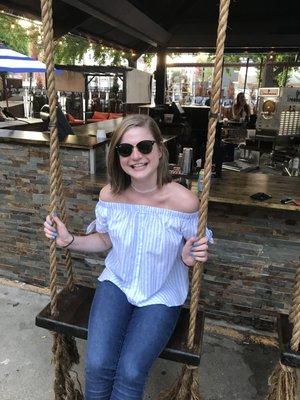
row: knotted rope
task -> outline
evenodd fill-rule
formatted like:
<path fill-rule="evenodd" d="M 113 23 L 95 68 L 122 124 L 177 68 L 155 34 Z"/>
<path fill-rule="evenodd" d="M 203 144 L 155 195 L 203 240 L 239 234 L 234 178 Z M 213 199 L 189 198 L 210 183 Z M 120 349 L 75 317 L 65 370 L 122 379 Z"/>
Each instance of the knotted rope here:
<path fill-rule="evenodd" d="M 284 365 L 279 361 L 270 377 L 268 382 L 270 386 L 268 395 L 267 396 L 267 400 L 296 400 L 297 396 L 296 392 L 297 390 L 297 376 L 296 369 L 289 366 Z M 292 351 L 297 352 L 299 351 L 300 335 L 300 262 L 299 262 L 296 269 L 294 289 L 293 294 L 292 306 L 289 317 L 290 322 L 293 326 L 292 335 L 290 346 Z"/>
<path fill-rule="evenodd" d="M 59 155 L 59 145 L 57 131 L 55 79 L 53 56 L 53 31 L 52 8 L 52 0 L 41 0 L 41 10 L 45 47 L 46 72 L 47 82 L 47 91 L 49 102 L 50 116 L 50 170 L 49 174 L 50 184 L 50 204 L 49 209 L 50 213 L 55 212 L 57 201 L 59 200 L 62 219 L 66 223 L 66 209 L 62 186 L 62 180 L 61 167 Z M 70 375 L 70 370 L 73 364 L 79 362 L 79 357 L 74 338 L 56 333 L 54 333 L 52 350 L 53 354 L 53 362 L 55 366 L 55 375 L 54 386 L 55 400 L 78 400 L 83 399 L 81 391 L 76 389 L 73 381 Z M 51 241 L 50 248 L 50 303 L 51 315 L 58 316 L 57 306 L 58 299 L 57 280 L 57 254 L 55 241 Z M 74 283 L 70 253 L 68 250 L 66 256 L 66 261 L 68 276 L 67 288 L 73 289 Z"/>
<path fill-rule="evenodd" d="M 197 230 L 198 237 L 204 237 L 207 223 L 208 205 L 208 200 L 210 188 L 213 150 L 214 149 L 215 137 L 220 98 L 222 78 L 222 69 L 224 54 L 224 48 L 230 0 L 220 0 L 218 28 L 216 46 L 216 56 L 214 66 L 213 83 L 212 87 L 211 104 L 205 160 L 203 186 L 199 215 L 199 220 Z M 158 398 L 160 400 L 201 400 L 202 398 L 199 392 L 199 373 L 198 368 L 184 365 L 180 375 L 177 380 L 168 390 L 161 393 Z M 194 341 L 196 333 L 196 319 L 199 306 L 200 290 L 203 268 L 203 263 L 197 262 L 193 269 L 191 284 L 190 319 L 189 323 L 188 342 L 187 344 L 189 349 L 193 349 L 195 345 Z"/>

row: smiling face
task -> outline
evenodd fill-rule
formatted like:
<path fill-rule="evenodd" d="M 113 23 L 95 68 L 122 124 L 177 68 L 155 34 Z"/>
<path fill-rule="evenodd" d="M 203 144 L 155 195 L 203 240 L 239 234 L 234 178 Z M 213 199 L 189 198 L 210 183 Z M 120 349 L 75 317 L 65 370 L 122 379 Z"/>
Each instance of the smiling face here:
<path fill-rule="evenodd" d="M 131 154 L 127 158 L 119 155 L 119 159 L 121 167 L 126 174 L 130 176 L 132 182 L 136 182 L 145 183 L 150 186 L 157 184 L 157 170 L 160 158 L 162 153 L 156 141 L 153 145 L 152 151 L 148 154 L 144 154 L 137 149 L 136 145 L 143 140 L 149 140 L 153 141 L 155 140 L 149 128 L 145 127 L 133 127 L 124 133 L 119 144 L 126 143 L 134 146 Z"/>
<path fill-rule="evenodd" d="M 149 184 L 153 186 L 157 184 L 159 187 L 172 181 L 172 177 L 169 173 L 168 160 L 168 152 L 163 143 L 163 138 L 159 128 L 154 120 L 147 115 L 141 114 L 132 114 L 125 117 L 112 135 L 107 157 L 107 171 L 113 194 L 120 193 L 128 188 L 132 182 L 137 184 L 134 180 L 138 178 L 140 189 L 142 185 L 146 189 Z M 151 141 L 155 141 L 152 151 L 147 154 L 140 153 L 136 145 L 144 140 Z M 123 157 L 119 155 L 121 143 L 127 143 L 133 146 L 133 152 L 127 157 Z M 131 153 L 127 145 L 121 149 L 121 153 L 125 155 Z M 145 144 L 139 146 L 141 150 L 145 149 Z M 149 183 L 146 179 L 151 179 Z"/>

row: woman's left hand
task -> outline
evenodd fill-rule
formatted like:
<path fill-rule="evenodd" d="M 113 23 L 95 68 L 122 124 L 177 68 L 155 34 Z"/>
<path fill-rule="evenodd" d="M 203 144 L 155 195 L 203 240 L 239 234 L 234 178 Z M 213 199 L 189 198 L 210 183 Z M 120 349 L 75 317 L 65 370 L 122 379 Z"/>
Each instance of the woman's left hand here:
<path fill-rule="evenodd" d="M 182 253 L 182 259 L 185 264 L 190 267 L 193 267 L 196 263 L 197 261 L 202 262 L 203 262 L 207 261 L 208 255 L 208 241 L 207 237 L 198 238 L 196 237 L 191 237 L 191 238 L 187 240 L 183 248 Z"/>

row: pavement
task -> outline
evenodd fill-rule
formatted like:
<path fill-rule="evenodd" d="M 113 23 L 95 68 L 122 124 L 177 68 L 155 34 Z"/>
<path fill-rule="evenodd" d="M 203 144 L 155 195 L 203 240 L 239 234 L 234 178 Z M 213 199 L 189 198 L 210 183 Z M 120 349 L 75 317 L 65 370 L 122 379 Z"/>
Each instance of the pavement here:
<path fill-rule="evenodd" d="M 50 332 L 35 326 L 35 316 L 49 301 L 48 290 L 12 281 L 0 279 L 0 400 L 49 400 L 54 398 L 52 392 L 53 366 L 51 362 L 51 354 L 52 338 Z M 264 400 L 267 392 L 267 380 L 277 361 L 279 356 L 275 337 L 261 333 L 247 331 L 239 327 L 233 327 L 207 319 L 204 337 L 203 355 L 201 359 L 200 372 L 200 390 L 205 400 Z M 181 365 L 174 362 L 158 359 L 153 367 L 144 396 L 144 400 L 155 400 L 160 390 L 169 386 L 181 369 Z M 81 360 L 84 360 L 86 342 L 82 340 L 77 340 Z M 83 382 L 83 361 L 76 369 L 81 382 Z"/>

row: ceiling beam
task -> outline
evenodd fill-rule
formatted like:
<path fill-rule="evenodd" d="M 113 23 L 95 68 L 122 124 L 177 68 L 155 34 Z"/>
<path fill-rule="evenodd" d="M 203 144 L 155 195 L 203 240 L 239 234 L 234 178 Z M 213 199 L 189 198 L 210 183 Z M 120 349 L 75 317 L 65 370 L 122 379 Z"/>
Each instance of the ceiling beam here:
<path fill-rule="evenodd" d="M 226 38 L 225 47 L 237 47 L 246 49 L 255 47 L 257 48 L 262 47 L 274 49 L 284 47 L 295 48 L 295 52 L 300 46 L 300 34 L 288 34 L 284 35 L 280 34 L 264 34 L 257 32 L 258 33 L 244 34 L 233 34 L 229 33 Z M 174 34 L 165 47 L 166 49 L 179 48 L 215 47 L 216 41 L 216 35 L 202 34 Z"/>
<path fill-rule="evenodd" d="M 125 0 L 100 0 L 96 2 L 87 0 L 83 1 L 77 0 L 62 0 L 66 3 L 106 23 L 119 30 L 155 47 L 168 41 L 171 35 L 148 17 L 127 1 Z"/>

